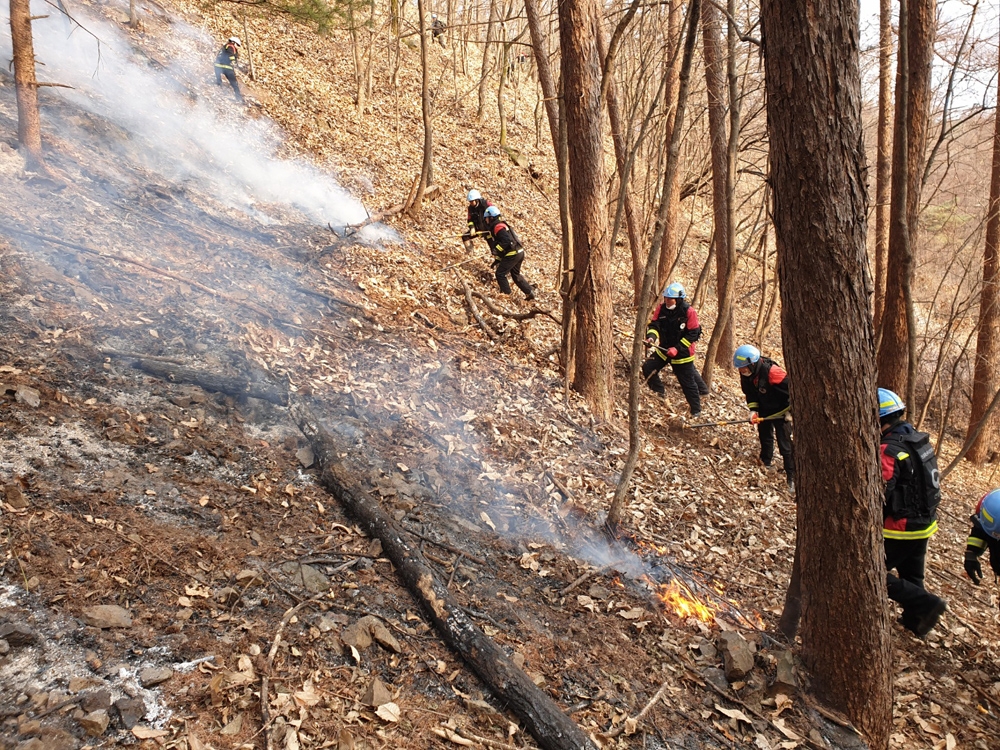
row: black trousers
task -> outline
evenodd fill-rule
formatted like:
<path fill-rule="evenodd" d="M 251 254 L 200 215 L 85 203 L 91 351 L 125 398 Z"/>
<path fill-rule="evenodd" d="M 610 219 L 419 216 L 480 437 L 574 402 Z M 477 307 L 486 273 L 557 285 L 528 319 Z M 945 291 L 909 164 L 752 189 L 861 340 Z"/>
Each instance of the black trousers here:
<path fill-rule="evenodd" d="M 680 364 L 670 363 L 672 369 L 688 403 L 691 414 L 697 414 L 701 412 L 700 396 L 708 393 L 708 389 L 692 361 Z M 655 353 L 644 362 L 641 373 L 652 391 L 662 394 L 666 391 L 658 373 L 669 362 Z"/>
<path fill-rule="evenodd" d="M 924 589 L 925 562 L 928 539 L 912 540 L 884 539 L 886 562 L 888 597 L 902 606 L 903 612 L 900 622 L 905 627 L 913 631 L 919 619 L 930 611 L 940 599 Z M 893 569 L 898 575 L 894 576 Z"/>
<path fill-rule="evenodd" d="M 511 288 L 507 278 L 508 273 L 517 286 L 529 299 L 533 297 L 533 290 L 527 279 L 519 272 L 524 259 L 523 249 L 515 255 L 511 255 L 500 258 L 496 268 L 495 275 L 501 292 L 507 295 L 511 294 Z"/>
<path fill-rule="evenodd" d="M 778 450 L 783 460 L 784 470 L 788 478 L 794 478 L 794 459 L 790 425 L 782 419 L 771 420 L 759 422 L 757 426 L 760 444 L 760 460 L 765 466 L 770 466 L 773 461 L 775 437 L 777 437 Z"/>
<path fill-rule="evenodd" d="M 227 69 L 221 69 L 217 67 L 215 69 L 217 84 L 220 85 L 223 74 L 230 84 L 234 91 L 237 99 L 242 102 L 243 99 L 237 79 L 235 71 Z"/>

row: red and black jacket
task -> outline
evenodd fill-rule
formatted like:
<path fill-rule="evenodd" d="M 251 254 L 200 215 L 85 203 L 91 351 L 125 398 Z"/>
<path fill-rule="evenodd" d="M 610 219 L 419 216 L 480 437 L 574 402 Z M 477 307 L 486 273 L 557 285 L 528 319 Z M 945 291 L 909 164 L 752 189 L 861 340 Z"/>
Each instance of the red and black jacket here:
<path fill-rule="evenodd" d="M 939 530 L 935 513 L 923 517 L 895 518 L 891 515 L 894 492 L 905 492 L 908 485 L 917 481 L 916 473 L 921 467 L 916 464 L 919 458 L 899 449 L 898 443 L 892 439 L 894 435 L 907 434 L 915 432 L 913 426 L 904 420 L 900 419 L 881 435 L 880 460 L 882 477 L 885 482 L 885 495 L 883 509 L 883 537 L 888 539 L 907 540 L 916 540 L 927 539 Z"/>
<path fill-rule="evenodd" d="M 647 326 L 646 339 L 653 339 L 653 343 L 657 348 L 652 351 L 663 360 L 669 359 L 672 364 L 681 364 L 691 362 L 695 359 L 695 342 L 701 337 L 701 328 L 696 311 L 684 300 L 679 300 L 671 311 L 662 301 L 654 311 L 651 319 Z M 677 356 L 670 358 L 666 353 L 666 349 L 677 348 Z"/>
<path fill-rule="evenodd" d="M 787 372 L 769 358 L 761 357 L 750 375 L 740 375 L 741 388 L 746 398 L 748 408 L 756 412 L 762 417 L 780 416 L 788 412 L 790 407 L 789 386 Z"/>
<path fill-rule="evenodd" d="M 515 255 L 522 250 L 521 244 L 517 239 L 515 234 L 502 218 L 498 217 L 488 224 L 494 243 L 491 248 L 495 257 L 502 258 Z"/>

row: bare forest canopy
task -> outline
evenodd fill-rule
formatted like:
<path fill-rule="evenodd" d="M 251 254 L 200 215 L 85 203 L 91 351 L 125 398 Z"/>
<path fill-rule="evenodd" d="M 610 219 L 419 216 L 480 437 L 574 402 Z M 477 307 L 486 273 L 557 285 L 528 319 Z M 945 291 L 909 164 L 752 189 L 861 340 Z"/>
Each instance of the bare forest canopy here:
<path fill-rule="evenodd" d="M 756 2 L 615 2 L 215 3 L 98 1 L 30 4 L 41 130 L 41 160 L 19 147 L 14 72 L 0 68 L 0 468 L 4 588 L 0 593 L 0 749 L 135 743 L 185 748 L 581 747 L 993 748 L 1000 719 L 999 592 L 990 575 L 978 589 L 964 576 L 963 555 L 974 501 L 999 483 L 995 409 L 975 447 L 977 418 L 999 386 L 998 358 L 982 363 L 991 189 L 1000 16 L 994 3 L 910 1 L 913 28 L 930 8 L 930 45 L 912 55 L 927 62 L 923 116 L 908 167 L 907 242 L 890 237 L 889 171 L 879 177 L 879 114 L 894 111 L 878 81 L 897 75 L 899 6 L 880 46 L 878 4 L 861 3 L 857 64 L 867 184 L 867 262 L 829 283 L 869 292 L 861 337 L 829 348 L 831 362 L 867 344 L 919 428 L 930 432 L 946 477 L 926 583 L 950 609 L 925 640 L 895 624 L 896 604 L 879 602 L 891 712 L 874 731 L 858 699 L 838 704 L 813 656 L 808 585 L 802 587 L 807 633 L 798 641 L 779 624 L 796 553 L 796 528 L 821 516 L 875 473 L 875 453 L 827 482 L 822 450 L 800 451 L 796 492 L 775 467 L 764 467 L 732 357 L 743 342 L 788 366 L 785 294 L 801 292 L 780 234 L 763 53 L 762 10 Z M 710 387 L 697 418 L 667 366 L 663 396 L 652 395 L 635 365 L 648 308 L 668 281 L 682 283 L 704 329 L 694 360 Z M 467 191 L 480 189 L 521 237 L 533 299 L 500 295 L 485 240 L 463 247 Z M 790 365 L 795 425 L 848 423 L 826 405 L 846 389 L 856 396 L 872 383 L 828 382 L 839 393 L 798 392 Z M 224 39 L 240 37 L 240 103 L 212 70 Z M 834 304 L 816 325 L 817 341 L 851 317 Z M 15 58 L 10 11 L 3 7 L 0 57 Z M 844 674 L 865 658 L 842 631 Z M 857 418 L 874 436 L 874 406 L 861 405 Z M 894 283 L 898 247 L 910 263 Z M 873 544 L 876 529 L 844 530 Z"/>

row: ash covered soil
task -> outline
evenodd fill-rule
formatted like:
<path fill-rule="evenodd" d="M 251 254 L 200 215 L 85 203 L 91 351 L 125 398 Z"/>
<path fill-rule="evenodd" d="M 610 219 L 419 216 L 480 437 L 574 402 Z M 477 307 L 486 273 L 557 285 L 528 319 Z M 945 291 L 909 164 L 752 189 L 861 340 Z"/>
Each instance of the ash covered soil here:
<path fill-rule="evenodd" d="M 436 269 L 464 257 L 424 240 L 425 228 L 400 218 L 398 241 L 332 232 L 277 204 L 257 207 L 272 219 L 238 209 L 196 181 L 171 180 L 136 157 L 127 132 L 43 89 L 43 117 L 62 126 L 47 133 L 49 174 L 30 171 L 9 143 L 0 145 L 0 419 L 3 569 L 0 603 L 0 747 L 25 749 L 135 746 L 187 748 L 318 748 L 535 747 L 532 737 L 438 636 L 379 548 L 320 485 L 312 452 L 284 400 L 306 405 L 341 440 L 357 487 L 375 498 L 472 619 L 589 734 L 606 747 L 850 747 L 850 734 L 819 715 L 797 691 L 793 653 L 775 629 L 792 557 L 795 511 L 781 476 L 756 469 L 753 434 L 735 427 L 708 433 L 682 430 L 677 389 L 644 407 L 645 445 L 627 523 L 634 540 L 610 542 L 600 527 L 627 443 L 624 418 L 598 425 L 562 383 L 549 352 L 559 329 L 545 314 L 521 321 L 484 312 L 500 336 L 493 343 L 476 327 L 457 279 Z M 926 642 L 894 629 L 897 724 L 893 747 L 992 747 L 997 727 L 996 598 L 960 579 L 967 509 L 987 478 L 963 467 L 946 489 L 941 534 L 933 540 L 928 583 L 952 608 Z M 720 419 L 745 414 L 734 382 L 724 378 L 705 408 Z M 0 86 L 0 132 L 17 132 L 12 86 Z M 512 197 L 531 210 L 532 178 L 508 172 Z M 488 266 L 463 266 L 466 283 L 493 297 Z M 257 109 L 221 116 L 236 132 Z M 543 284 L 539 310 L 551 310 L 557 295 Z M 208 98 L 225 113 L 225 93 L 213 90 Z M 502 173 L 503 156 L 491 154 L 489 168 Z M 538 275 L 554 263 L 539 253 Z M 438 206 L 428 222 L 455 210 Z"/>

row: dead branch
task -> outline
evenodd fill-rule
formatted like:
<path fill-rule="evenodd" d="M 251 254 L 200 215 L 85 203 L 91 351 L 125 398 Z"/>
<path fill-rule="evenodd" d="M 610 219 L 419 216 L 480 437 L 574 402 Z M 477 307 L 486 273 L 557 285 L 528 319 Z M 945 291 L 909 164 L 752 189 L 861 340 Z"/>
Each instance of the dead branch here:
<path fill-rule="evenodd" d="M 473 316 L 481 328 L 491 340 L 496 340 L 500 337 L 497 333 L 482 317 L 472 298 L 471 292 L 466 282 L 456 271 L 456 275 L 458 275 L 468 305 Z"/>
<path fill-rule="evenodd" d="M 475 291 L 471 294 L 482 301 L 487 309 L 495 315 L 521 321 L 540 316 L 545 316 L 550 318 L 556 323 L 561 325 L 561 321 L 555 317 L 551 310 L 546 310 L 538 308 L 534 308 L 524 313 L 515 313 L 504 310 L 493 303 L 479 291 Z"/>
<path fill-rule="evenodd" d="M 218 392 L 237 397 L 249 397 L 261 399 L 277 405 L 288 405 L 288 394 L 285 388 L 266 382 L 253 382 L 247 378 L 228 376 L 213 372 L 200 370 L 147 359 L 138 359 L 135 364 L 138 369 L 171 382 L 183 382 L 197 385 L 209 391 Z"/>
<path fill-rule="evenodd" d="M 451 552 L 462 556 L 471 561 L 484 566 L 487 565 L 486 561 L 466 551 L 442 541 L 434 539 L 411 529 L 404 529 L 409 533 L 421 539 Z"/>
<path fill-rule="evenodd" d="M 406 586 L 423 607 L 442 639 L 463 658 L 500 701 L 520 717 L 543 750 L 594 750 L 594 743 L 558 706 L 547 693 L 541 690 L 469 617 L 419 554 L 404 541 L 402 534 L 373 497 L 359 490 L 357 478 L 341 457 L 355 453 L 356 449 L 326 430 L 309 408 L 300 402 L 292 404 L 292 415 L 311 445 L 322 471 L 320 478 L 322 484 L 371 537 L 379 539 L 385 556 L 390 559 Z"/>
<path fill-rule="evenodd" d="M 652 708 L 662 697 L 669 685 L 673 683 L 674 678 L 671 674 L 663 683 L 659 689 L 646 705 L 631 721 L 636 724 L 642 721 Z M 621 724 L 606 734 L 607 738 L 614 739 L 621 735 L 630 721 L 629 719 L 625 719 Z"/>

